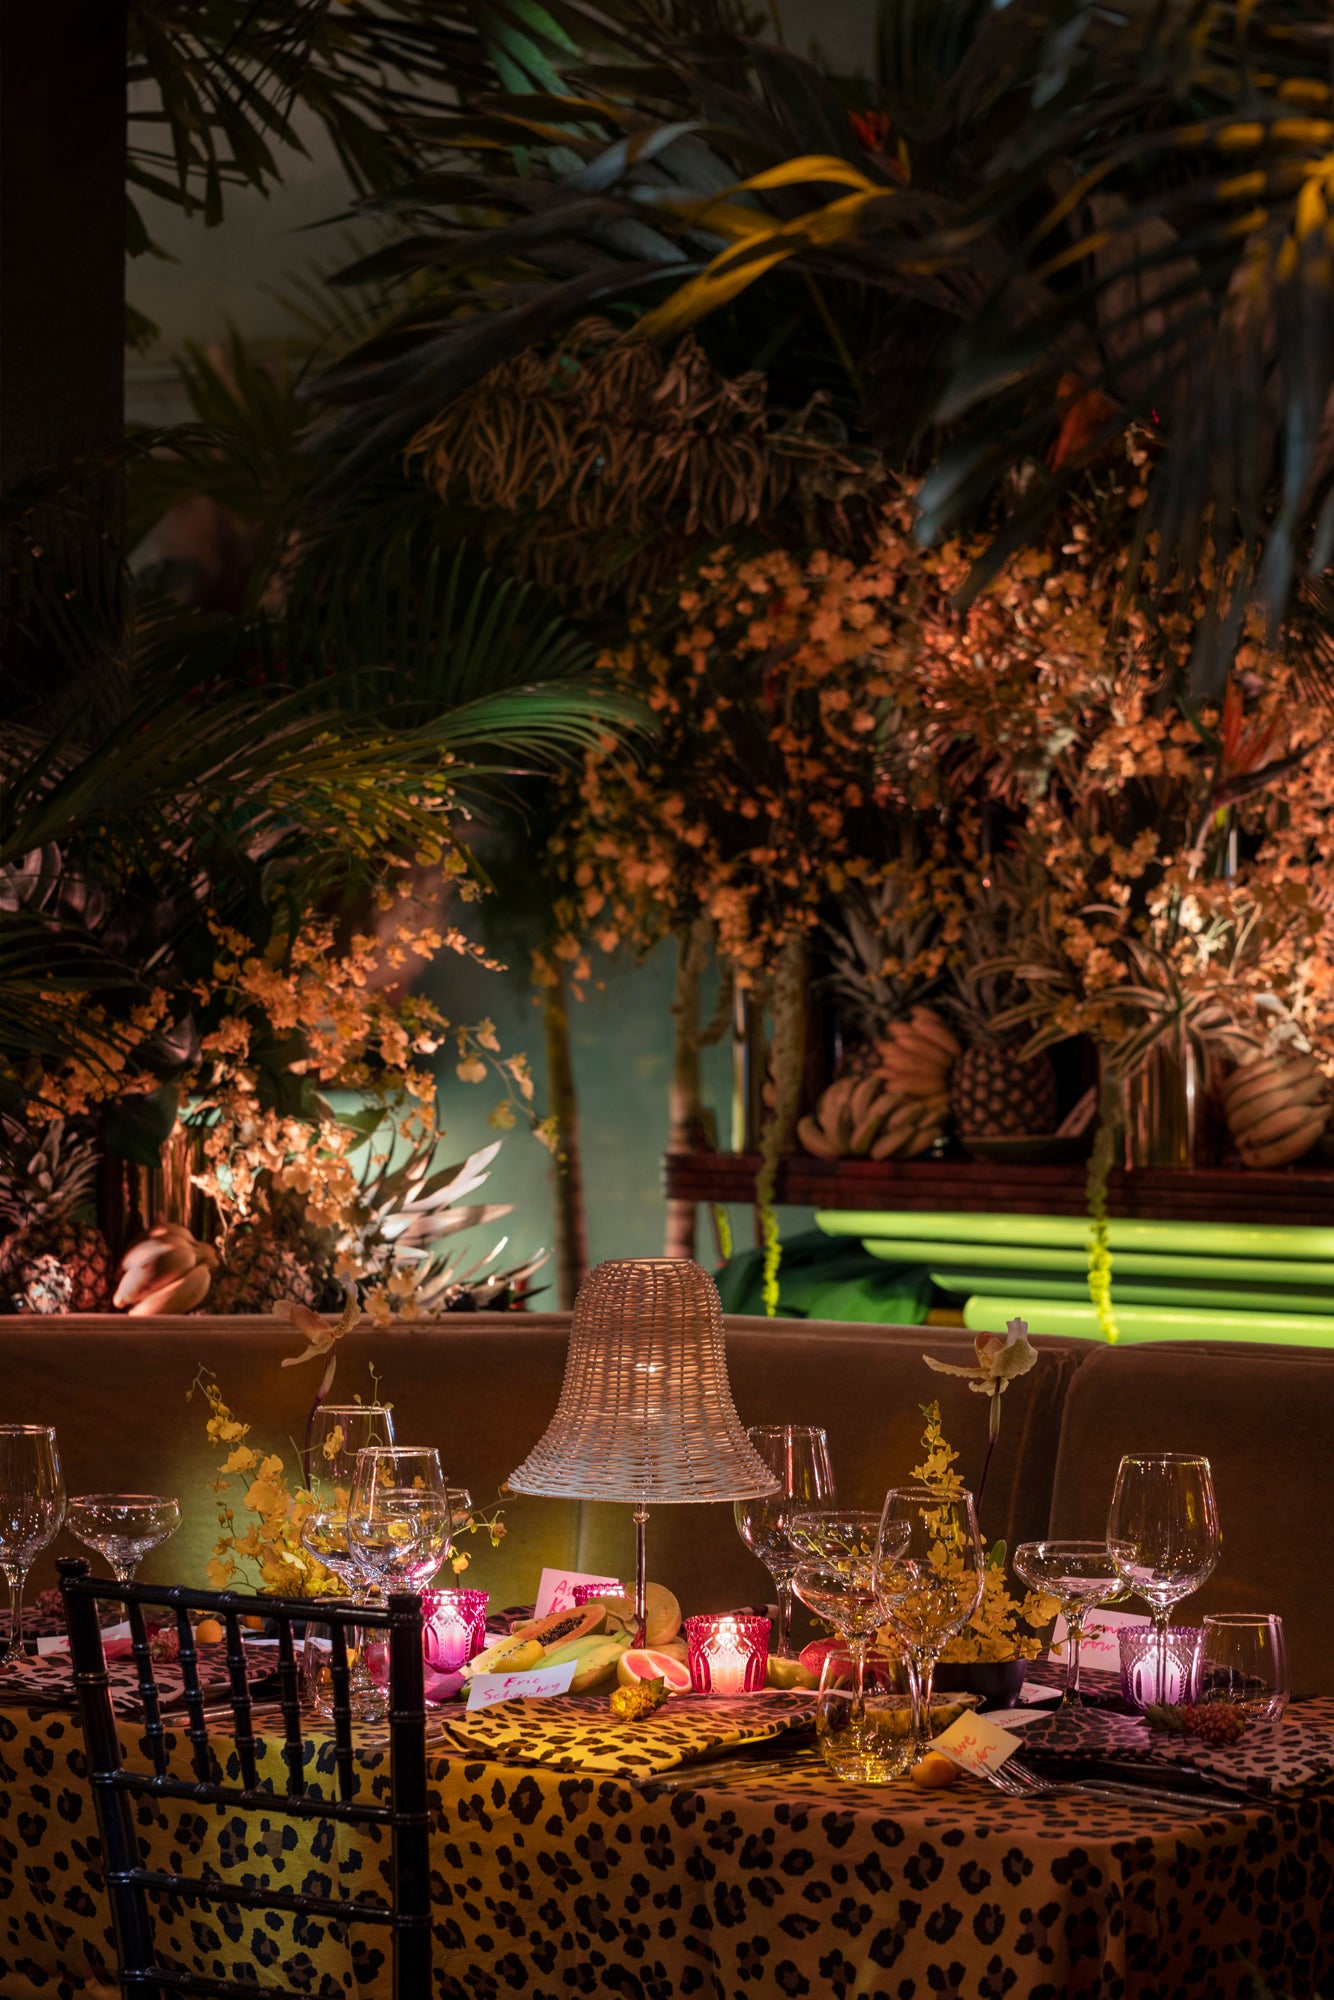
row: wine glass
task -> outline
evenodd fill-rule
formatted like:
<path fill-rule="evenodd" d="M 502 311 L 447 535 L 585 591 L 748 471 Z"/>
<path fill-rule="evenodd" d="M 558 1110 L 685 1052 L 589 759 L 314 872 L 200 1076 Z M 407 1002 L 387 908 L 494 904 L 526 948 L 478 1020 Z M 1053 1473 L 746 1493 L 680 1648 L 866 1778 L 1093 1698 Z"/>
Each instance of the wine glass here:
<path fill-rule="evenodd" d="M 985 1565 L 971 1493 L 963 1489 L 945 1495 L 925 1485 L 891 1488 L 885 1497 L 880 1530 L 880 1581 L 889 1625 L 904 1647 L 911 1670 L 913 1762 L 929 1749 L 929 1720 L 935 1664 L 945 1643 L 964 1628 L 982 1599 Z M 900 1573 L 893 1591 L 886 1587 L 896 1568 Z M 901 1535 L 904 1523 L 909 1528 L 906 1543 Z"/>
<path fill-rule="evenodd" d="M 1148 1600 L 1157 1634 L 1157 1686 L 1165 1688 L 1168 1680 L 1167 1635 L 1173 1606 L 1202 1586 L 1218 1563 L 1221 1539 L 1209 1458 L 1196 1453 L 1125 1454 L 1119 1467 L 1108 1520 L 1107 1541 L 1117 1570 L 1128 1589 Z"/>
<path fill-rule="evenodd" d="M 1051 1540 L 1020 1543 L 1014 1551 L 1013 1564 L 1016 1574 L 1035 1591 L 1058 1599 L 1067 1630 L 1068 1660 L 1066 1683 L 1060 1707 L 1080 1706 L 1080 1650 L 1086 1616 L 1094 1606 L 1110 1604 L 1128 1593 L 1107 1540 Z"/>
<path fill-rule="evenodd" d="M 438 1571 L 451 1534 L 451 1515 L 447 1488 L 436 1448 L 371 1446 L 358 1453 L 347 1514 L 348 1548 L 360 1572 L 384 1591 L 399 1590 L 420 1591 Z"/>
<path fill-rule="evenodd" d="M 0 1567 L 9 1585 L 9 1624 L 7 1666 L 12 1670 L 24 1662 L 22 1639 L 22 1600 L 25 1577 L 34 1557 L 54 1539 L 65 1521 L 66 1497 L 54 1427 L 26 1425 L 0 1425 Z"/>
<path fill-rule="evenodd" d="M 68 1504 L 68 1525 L 77 1538 L 108 1560 L 118 1583 L 132 1583 L 143 1556 L 174 1534 L 181 1520 L 179 1501 L 169 1496 L 141 1494 L 86 1494 L 72 1497 Z"/>
<path fill-rule="evenodd" d="M 757 1453 L 779 1478 L 779 1491 L 734 1503 L 734 1516 L 742 1541 L 764 1565 L 776 1584 L 779 1614 L 773 1649 L 776 1657 L 791 1657 L 792 1578 L 800 1559 L 786 1531 L 792 1513 L 833 1502 L 835 1490 L 826 1434 L 823 1428 L 791 1425 L 749 1427 L 747 1434 Z"/>
<path fill-rule="evenodd" d="M 325 1480 L 331 1482 L 335 1491 L 346 1495 L 350 1490 L 358 1452 L 372 1445 L 393 1445 L 394 1436 L 391 1406 L 373 1404 L 323 1405 L 314 1413 L 309 1432 L 309 1480 L 313 1490 L 321 1491 Z"/>

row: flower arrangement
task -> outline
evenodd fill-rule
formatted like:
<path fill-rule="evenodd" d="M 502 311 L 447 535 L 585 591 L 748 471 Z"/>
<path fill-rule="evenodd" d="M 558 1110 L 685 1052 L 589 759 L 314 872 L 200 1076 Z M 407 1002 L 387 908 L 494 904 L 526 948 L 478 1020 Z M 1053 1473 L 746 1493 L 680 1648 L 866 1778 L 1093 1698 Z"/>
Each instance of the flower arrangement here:
<path fill-rule="evenodd" d="M 296 1302 L 289 1302 L 287 1315 L 306 1340 L 305 1350 L 282 1361 L 283 1368 L 322 1358 L 325 1365 L 310 1408 L 300 1479 L 292 1479 L 280 1453 L 260 1454 L 247 1440 L 251 1427 L 234 1416 L 213 1373 L 201 1367 L 187 1401 L 197 1387 L 207 1406 L 206 1436 L 221 1457 L 210 1489 L 216 1497 L 219 1535 L 206 1571 L 210 1588 L 221 1589 L 243 1583 L 267 1593 L 295 1597 L 345 1596 L 347 1587 L 302 1546 L 302 1528 L 317 1499 L 312 1487 L 320 1469 L 312 1463 L 311 1440 L 314 1417 L 333 1386 L 340 1342 L 360 1318 L 355 1289 L 347 1286 L 344 1310 L 335 1325 Z M 494 1548 L 506 1534 L 502 1508 L 474 1511 L 454 1532 L 486 1532 Z M 471 1561 L 467 1553 L 456 1549 L 449 1558 L 455 1575 L 463 1574 Z M 339 1428 L 323 1444 L 330 1461 L 343 1443 Z M 335 1488 L 339 1504 L 347 1502 L 346 1490 Z M 238 1497 L 232 1485 L 236 1479 L 244 1482 Z M 373 1400 L 380 1400 L 373 1380 Z"/>
<path fill-rule="evenodd" d="M 982 1600 L 965 1629 L 947 1642 L 939 1657 L 946 1662 L 972 1663 L 1035 1658 L 1042 1651 L 1043 1635 L 1060 1609 L 1055 1600 L 1028 1590 L 1022 1598 L 1013 1597 L 1005 1577 L 1006 1544 L 997 1540 L 986 1553 Z M 958 1456 L 944 1438 L 938 1402 L 921 1407 L 926 1422 L 922 1441 L 925 1457 L 913 1470 L 913 1477 L 947 1497 L 963 1490 L 963 1481 L 954 1469 Z M 944 1564 L 961 1563 L 962 1559 L 945 1554 Z"/>
<path fill-rule="evenodd" d="M 777 1004 L 785 972 L 839 902 L 889 887 L 904 932 L 922 932 L 916 962 L 883 968 L 905 985 L 970 974 L 969 920 L 995 897 L 1009 898 L 1024 920 L 1004 969 L 1011 991 L 999 1028 L 1024 1034 L 1023 1059 L 1073 1035 L 1090 1037 L 1102 1060 L 1104 1118 L 1116 1122 L 1121 1090 L 1163 1044 L 1190 1043 L 1217 1062 L 1289 1044 L 1334 1074 L 1334 741 L 1303 694 L 1302 660 L 1273 651 L 1249 615 L 1221 699 L 1200 702 L 1190 694 L 1193 651 L 1206 606 L 1228 581 L 1208 555 L 1151 619 L 1124 591 L 1152 444 L 1137 432 L 1077 485 L 1044 543 L 1013 553 L 963 611 L 958 596 L 983 548 L 980 539 L 922 549 L 913 538 L 911 485 L 887 504 L 862 556 L 719 548 L 682 584 L 672 617 L 636 630 L 605 664 L 656 713 L 660 732 L 640 762 L 613 755 L 588 760 L 554 855 L 566 882 L 559 949 L 578 984 L 592 977 L 595 957 L 706 929 L 735 983 L 775 1000 L 773 1110 L 760 1205 L 785 1146 L 800 1045 Z M 1095 1215 L 1089 1274 L 1106 1332 L 1113 1332 L 1105 1224 Z"/>

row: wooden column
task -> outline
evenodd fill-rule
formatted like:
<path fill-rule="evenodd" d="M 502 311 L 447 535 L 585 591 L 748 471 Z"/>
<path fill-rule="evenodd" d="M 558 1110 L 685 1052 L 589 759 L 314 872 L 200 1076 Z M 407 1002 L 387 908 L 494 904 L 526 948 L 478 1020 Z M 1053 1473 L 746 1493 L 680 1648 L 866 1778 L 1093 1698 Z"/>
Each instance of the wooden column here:
<path fill-rule="evenodd" d="M 0 388 L 0 487 L 6 492 L 41 469 L 115 444 L 123 434 L 126 69 L 125 7 L 117 0 L 0 0 Z M 51 589 L 51 566 L 66 566 L 72 579 L 105 558 L 113 574 L 119 528 L 118 483 L 105 482 L 75 498 L 86 526 L 72 533 L 68 515 L 35 538 L 44 545 L 45 589 Z M 5 566 L 6 586 L 26 605 L 32 577 L 14 543 Z"/>

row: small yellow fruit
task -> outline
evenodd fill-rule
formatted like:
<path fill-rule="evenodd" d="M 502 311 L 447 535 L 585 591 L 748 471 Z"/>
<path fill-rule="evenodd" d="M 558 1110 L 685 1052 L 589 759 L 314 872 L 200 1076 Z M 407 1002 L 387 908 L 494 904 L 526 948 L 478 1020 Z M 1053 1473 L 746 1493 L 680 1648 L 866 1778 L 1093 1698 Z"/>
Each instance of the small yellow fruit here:
<path fill-rule="evenodd" d="M 195 1629 L 196 1642 L 200 1644 L 214 1644 L 221 1643 L 225 1636 L 224 1627 L 217 1619 L 205 1618 L 200 1621 Z"/>
<path fill-rule="evenodd" d="M 936 1752 L 928 1752 L 913 1768 L 910 1774 L 911 1783 L 922 1789 L 943 1789 L 952 1786 L 960 1775 L 959 1767 L 946 1757 Z"/>

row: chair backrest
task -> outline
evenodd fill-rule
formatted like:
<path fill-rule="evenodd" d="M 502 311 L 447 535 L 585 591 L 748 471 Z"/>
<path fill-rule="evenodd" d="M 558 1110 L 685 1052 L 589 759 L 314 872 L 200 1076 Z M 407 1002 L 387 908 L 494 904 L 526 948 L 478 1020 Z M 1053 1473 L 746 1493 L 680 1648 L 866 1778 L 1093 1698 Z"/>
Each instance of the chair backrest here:
<path fill-rule="evenodd" d="M 302 2000 L 292 1988 L 214 1979 L 164 1966 L 157 1960 L 153 1896 L 387 1926 L 393 1939 L 393 2000 L 416 2000 L 430 1988 L 431 1926 L 421 1603 L 413 1594 L 393 1594 L 383 1608 L 320 1601 L 317 1618 L 332 1630 L 331 1677 L 337 1798 L 316 1793 L 306 1772 L 293 1621 L 311 1618 L 313 1605 L 305 1601 L 93 1579 L 84 1559 L 63 1559 L 59 1565 L 75 1683 L 102 1846 L 122 1985 L 149 2000 L 174 1993 L 211 1994 L 222 2000 Z M 142 1797 L 177 1800 L 252 1814 L 387 1828 L 391 1839 L 391 1896 L 387 1899 L 316 1896 L 225 1879 L 164 1872 L 144 1865 L 132 1802 Z M 387 1629 L 389 1660 L 390 1804 L 359 1797 L 351 1728 L 349 1631 L 352 1626 Z M 278 1626 L 277 1667 L 287 1779 L 283 1795 L 259 1779 L 255 1714 L 240 1621 L 258 1614 Z M 124 1763 L 96 1606 L 106 1599 L 125 1604 L 152 1772 L 131 1770 Z M 190 1613 L 203 1612 L 220 1620 L 226 1632 L 227 1700 L 242 1784 L 226 1784 L 210 1734 Z M 171 1774 L 161 1698 L 143 1607 L 158 1606 L 174 1614 L 193 1779 Z"/>

